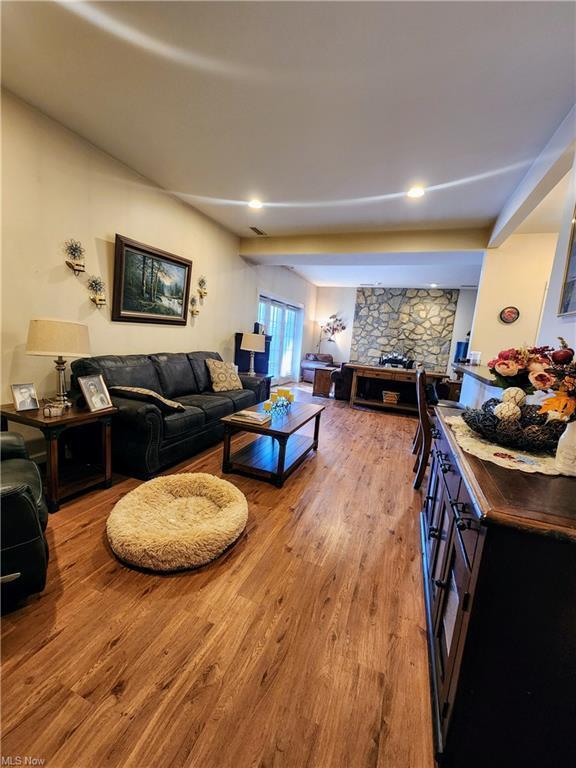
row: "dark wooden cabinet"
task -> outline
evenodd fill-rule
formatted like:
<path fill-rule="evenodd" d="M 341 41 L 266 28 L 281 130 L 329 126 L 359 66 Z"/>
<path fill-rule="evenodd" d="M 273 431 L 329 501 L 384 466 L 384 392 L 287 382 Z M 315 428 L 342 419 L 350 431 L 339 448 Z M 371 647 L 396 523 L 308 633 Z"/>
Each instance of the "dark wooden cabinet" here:
<path fill-rule="evenodd" d="M 442 415 L 438 413 L 438 428 L 435 434 L 428 487 L 421 515 L 421 538 L 436 759 L 443 768 L 505 768 L 554 768 L 573 764 L 576 751 L 576 480 L 513 472 L 479 460 L 458 448 Z"/>

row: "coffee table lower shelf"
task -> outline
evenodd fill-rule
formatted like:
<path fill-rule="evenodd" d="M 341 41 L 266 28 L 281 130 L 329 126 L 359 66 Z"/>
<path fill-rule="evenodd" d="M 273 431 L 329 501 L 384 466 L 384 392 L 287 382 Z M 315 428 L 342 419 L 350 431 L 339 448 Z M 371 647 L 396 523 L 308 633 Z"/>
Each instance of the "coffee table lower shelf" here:
<path fill-rule="evenodd" d="M 264 480 L 281 487 L 286 479 L 304 460 L 309 452 L 317 448 L 317 443 L 312 437 L 293 434 L 285 440 L 266 435 L 259 437 L 223 461 L 223 472 L 228 473 L 235 473 Z"/>

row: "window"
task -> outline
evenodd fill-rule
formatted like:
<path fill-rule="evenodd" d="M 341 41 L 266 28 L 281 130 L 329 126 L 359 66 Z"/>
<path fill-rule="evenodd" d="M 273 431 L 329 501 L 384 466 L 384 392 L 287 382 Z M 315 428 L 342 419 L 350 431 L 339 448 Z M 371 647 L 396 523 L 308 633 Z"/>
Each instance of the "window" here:
<path fill-rule="evenodd" d="M 283 302 L 275 300 L 265 296 L 260 296 L 258 312 L 258 322 L 265 326 L 267 335 L 271 336 L 269 364 L 269 372 L 275 383 L 280 383 L 290 380 L 298 379 L 298 370 L 301 351 L 303 318 L 301 309 Z"/>

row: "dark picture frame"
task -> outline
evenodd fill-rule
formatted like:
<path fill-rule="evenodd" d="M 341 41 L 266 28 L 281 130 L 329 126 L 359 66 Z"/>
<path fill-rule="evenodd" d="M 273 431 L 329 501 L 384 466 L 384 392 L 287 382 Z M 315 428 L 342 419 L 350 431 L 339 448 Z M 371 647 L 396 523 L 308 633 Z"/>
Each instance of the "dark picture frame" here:
<path fill-rule="evenodd" d="M 186 326 L 188 318 L 188 307 L 192 267 L 192 262 L 175 255 L 117 234 L 115 241 L 115 258 L 112 315 L 112 321 L 176 325 Z"/>
<path fill-rule="evenodd" d="M 570 235 L 565 267 L 560 294 L 560 299 L 557 316 L 567 316 L 576 314 L 576 208 L 575 208 L 572 219 Z"/>
<path fill-rule="evenodd" d="M 78 382 L 88 408 L 90 412 L 95 412 L 113 407 L 109 392 L 105 383 L 103 376 L 100 374 L 87 375 L 89 376 L 78 377 Z"/>

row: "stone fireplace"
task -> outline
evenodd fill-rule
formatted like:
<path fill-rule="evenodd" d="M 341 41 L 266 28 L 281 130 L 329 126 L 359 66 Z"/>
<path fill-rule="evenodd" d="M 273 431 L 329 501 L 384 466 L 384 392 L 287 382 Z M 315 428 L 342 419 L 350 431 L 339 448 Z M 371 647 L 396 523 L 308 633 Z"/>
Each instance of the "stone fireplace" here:
<path fill-rule="evenodd" d="M 364 363 L 377 364 L 382 353 L 400 352 L 409 356 L 431 369 L 442 370 L 447 367 L 459 291 L 455 289 L 375 288 L 357 288 L 352 340 L 351 359 Z"/>

